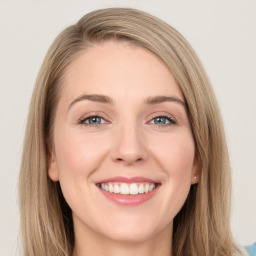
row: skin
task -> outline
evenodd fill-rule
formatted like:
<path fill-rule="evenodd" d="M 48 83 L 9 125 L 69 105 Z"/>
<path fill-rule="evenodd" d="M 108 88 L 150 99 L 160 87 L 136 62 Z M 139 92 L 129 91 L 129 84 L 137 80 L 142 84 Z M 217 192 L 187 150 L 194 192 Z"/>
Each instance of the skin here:
<path fill-rule="evenodd" d="M 60 182 L 63 194 L 73 213 L 75 240 L 74 256 L 110 255 L 115 256 L 142 255 L 171 255 L 171 244 L 173 219 L 180 210 L 186 199 L 192 184 L 198 181 L 196 174 L 195 148 L 190 126 L 185 107 L 177 101 L 165 101 L 160 103 L 150 104 L 145 103 L 150 97 L 161 96 L 169 96 L 184 101 L 183 95 L 169 70 L 158 57 L 144 49 L 125 42 L 108 41 L 91 47 L 85 51 L 72 62 L 65 73 L 63 86 L 57 108 L 54 126 L 53 142 L 54 146 L 48 173 L 52 180 Z M 121 206 L 105 198 L 95 183 L 101 180 L 117 176 L 129 177 L 140 176 L 159 181 L 161 185 L 154 197 L 138 206 Z M 79 98 L 84 95 L 100 94 L 111 98 L 111 103 L 98 102 Z M 102 116 L 98 124 L 94 125 L 89 124 L 88 116 Z M 161 116 L 163 123 L 157 123 L 155 118 Z"/>

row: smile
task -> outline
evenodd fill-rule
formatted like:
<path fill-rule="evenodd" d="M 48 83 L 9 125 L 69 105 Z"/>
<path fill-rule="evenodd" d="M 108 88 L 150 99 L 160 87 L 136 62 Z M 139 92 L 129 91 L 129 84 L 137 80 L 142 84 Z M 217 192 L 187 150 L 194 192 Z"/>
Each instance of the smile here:
<path fill-rule="evenodd" d="M 156 188 L 157 184 L 153 183 L 101 183 L 100 186 L 101 189 L 107 192 L 112 193 L 124 195 L 132 195 L 145 194 L 150 192 Z"/>
<path fill-rule="evenodd" d="M 142 177 L 134 177 L 130 178 L 122 177 L 116 177 L 104 180 L 103 180 L 96 183 L 96 185 L 105 198 L 119 205 L 126 206 L 136 206 L 141 204 L 149 200 L 154 197 L 158 190 L 161 185 L 161 183 L 157 181 L 150 179 Z"/>

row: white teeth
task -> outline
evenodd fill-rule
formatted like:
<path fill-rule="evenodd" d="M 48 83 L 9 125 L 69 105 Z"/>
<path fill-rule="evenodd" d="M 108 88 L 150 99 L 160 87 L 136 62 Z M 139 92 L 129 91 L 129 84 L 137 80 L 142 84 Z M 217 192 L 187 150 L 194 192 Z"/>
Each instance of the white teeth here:
<path fill-rule="evenodd" d="M 122 194 L 126 194 L 124 195 L 129 194 L 129 188 L 127 184 L 123 183 L 122 183 L 120 187 L 120 193 Z"/>
<path fill-rule="evenodd" d="M 112 184 L 109 184 L 109 192 L 112 193 L 114 192 L 114 189 Z"/>
<path fill-rule="evenodd" d="M 134 195 L 138 194 L 138 188 L 137 184 L 133 183 L 130 185 L 130 194 Z"/>
<path fill-rule="evenodd" d="M 139 187 L 139 193 L 144 193 L 145 191 L 143 184 L 140 184 Z"/>
<path fill-rule="evenodd" d="M 152 191 L 154 188 L 154 184 L 151 184 L 149 187 L 149 191 Z"/>
<path fill-rule="evenodd" d="M 136 195 L 140 194 L 147 193 L 155 189 L 156 185 L 155 184 L 143 183 L 130 183 L 132 184 L 126 183 L 120 183 L 122 184 L 114 183 L 101 183 L 100 186 L 101 189 L 108 192 L 113 193 L 127 195 Z"/>
<path fill-rule="evenodd" d="M 120 193 L 120 188 L 116 183 L 114 186 L 114 193 Z"/>

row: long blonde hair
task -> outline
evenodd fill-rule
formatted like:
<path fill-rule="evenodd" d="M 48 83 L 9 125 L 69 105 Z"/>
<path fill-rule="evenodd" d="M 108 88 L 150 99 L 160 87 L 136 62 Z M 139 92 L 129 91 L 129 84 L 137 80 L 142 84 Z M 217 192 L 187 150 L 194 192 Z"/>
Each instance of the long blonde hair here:
<path fill-rule="evenodd" d="M 192 185 L 189 195 L 183 207 L 174 220 L 173 241 L 173 255 L 177 256 L 196 255 L 212 256 L 217 255 L 229 256 L 238 252 L 234 244 L 230 228 L 230 193 L 231 187 L 229 162 L 222 121 L 215 98 L 206 74 L 196 55 L 186 40 L 172 27 L 155 17 L 143 12 L 134 9 L 122 8 L 109 8 L 111 9 L 98 10 L 84 16 L 75 24 L 64 30 L 54 41 L 45 58 L 38 76 L 31 101 L 25 137 L 19 184 L 21 228 L 23 242 L 24 256 L 71 256 L 74 244 L 74 234 L 71 210 L 64 199 L 58 182 L 51 181 L 47 174 L 47 167 L 48 147 L 52 140 L 52 130 L 56 107 L 61 90 L 62 79 L 66 68 L 74 59 L 78 55 L 92 44 L 108 40 L 124 40 L 149 50 L 159 57 L 166 65 L 174 76 L 184 95 L 186 102 L 188 115 L 191 125 L 196 147 L 196 154 L 201 178 L 197 185 Z"/>

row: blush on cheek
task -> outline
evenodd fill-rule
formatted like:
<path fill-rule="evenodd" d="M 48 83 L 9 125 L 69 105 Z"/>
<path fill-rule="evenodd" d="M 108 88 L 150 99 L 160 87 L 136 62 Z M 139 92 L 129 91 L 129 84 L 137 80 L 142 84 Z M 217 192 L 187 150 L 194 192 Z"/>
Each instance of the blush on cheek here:
<path fill-rule="evenodd" d="M 171 141 L 170 143 L 158 150 L 159 160 L 160 158 L 161 162 L 167 164 L 163 167 L 170 167 L 165 171 L 172 172 L 173 176 L 184 174 L 192 171 L 194 160 L 194 146 L 193 142 L 189 143 L 189 141 L 184 141 L 184 143 L 180 142 L 178 143 L 175 141 Z"/>
<path fill-rule="evenodd" d="M 77 175 L 86 176 L 90 173 L 95 170 L 101 165 L 109 150 L 111 144 L 109 140 L 109 136 L 98 136 L 94 134 L 92 135 L 87 133 L 81 128 L 73 128 L 63 132 L 61 136 L 57 134 L 56 139 L 56 144 L 58 147 L 56 148 L 58 163 L 60 171 L 70 172 L 73 175 Z"/>

